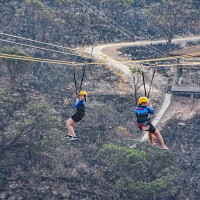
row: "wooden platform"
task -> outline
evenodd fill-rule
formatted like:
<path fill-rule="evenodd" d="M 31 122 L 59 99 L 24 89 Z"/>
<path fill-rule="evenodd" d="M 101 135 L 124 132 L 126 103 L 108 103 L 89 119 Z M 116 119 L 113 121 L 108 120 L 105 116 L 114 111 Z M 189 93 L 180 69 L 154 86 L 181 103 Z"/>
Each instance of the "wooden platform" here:
<path fill-rule="evenodd" d="M 185 93 L 200 93 L 200 86 L 196 85 L 181 85 L 175 84 L 177 85 L 172 85 L 171 88 L 171 92 L 175 92 L 176 94 L 176 92 Z"/>

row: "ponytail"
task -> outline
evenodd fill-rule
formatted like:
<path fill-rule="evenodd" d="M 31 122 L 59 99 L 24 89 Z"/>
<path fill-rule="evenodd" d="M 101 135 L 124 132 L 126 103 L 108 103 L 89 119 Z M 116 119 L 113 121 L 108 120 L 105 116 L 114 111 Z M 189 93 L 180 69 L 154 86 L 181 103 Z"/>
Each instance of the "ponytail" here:
<path fill-rule="evenodd" d="M 85 94 L 84 97 L 85 102 L 87 102 L 87 96 Z"/>

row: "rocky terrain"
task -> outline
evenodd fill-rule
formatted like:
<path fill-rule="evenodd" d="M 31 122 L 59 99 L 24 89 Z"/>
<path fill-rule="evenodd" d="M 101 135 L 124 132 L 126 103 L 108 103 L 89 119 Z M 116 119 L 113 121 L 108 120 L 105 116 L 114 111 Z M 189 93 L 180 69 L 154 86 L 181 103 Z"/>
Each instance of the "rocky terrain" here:
<path fill-rule="evenodd" d="M 165 139 L 166 143 L 177 157 L 177 162 L 181 170 L 182 170 L 179 178 L 179 182 L 178 186 L 179 190 L 178 199 L 198 199 L 199 193 L 199 186 L 200 188 L 199 181 L 199 172 L 200 168 L 199 163 L 199 144 L 200 140 L 198 132 L 199 126 L 199 117 L 200 108 L 199 103 L 200 103 L 199 99 L 196 99 L 194 104 L 192 100 L 186 97 L 174 96 L 173 101 L 165 115 L 159 124 L 158 128 L 161 130 L 162 134 Z M 184 190 L 182 186 L 185 188 Z"/>
<path fill-rule="evenodd" d="M 104 66 L 98 65 L 95 66 L 95 75 L 92 67 L 88 66 L 86 70 L 86 75 L 82 87 L 88 91 L 89 98 L 86 118 L 74 127 L 78 137 L 77 143 L 68 143 L 64 137 L 66 133 L 65 126 L 65 120 L 71 116 L 73 111 L 69 104 L 67 97 L 73 101 L 75 97 L 75 90 L 73 80 L 73 70 L 68 67 L 57 67 L 37 64 L 32 66 L 32 72 L 24 74 L 23 79 L 17 76 L 16 83 L 16 88 L 12 89 L 10 83 L 6 66 L 2 64 L 1 73 L 1 90 L 3 90 L 15 98 L 24 98 L 22 106 L 16 109 L 7 123 L 4 127 L 5 133 L 13 137 L 8 131 L 13 129 L 12 124 L 23 115 L 27 112 L 26 107 L 30 102 L 47 103 L 49 107 L 53 110 L 54 116 L 61 120 L 62 126 L 55 132 L 45 130 L 40 128 L 37 133 L 37 137 L 27 131 L 27 134 L 10 144 L 9 138 L 2 137 L 1 146 L 1 199 L 83 199 L 85 198 L 110 199 L 112 195 L 102 185 L 103 175 L 96 171 L 100 163 L 98 156 L 99 151 L 105 143 L 112 143 L 126 145 L 133 144 L 141 134 L 135 125 L 135 116 L 133 111 L 134 105 L 133 96 L 127 85 L 120 83 L 121 77 L 116 76 L 115 71 Z M 158 111 L 162 102 L 158 93 L 155 99 L 155 107 Z M 83 68 L 79 67 L 75 69 L 77 79 L 81 77 Z M 91 190 L 93 183 L 96 189 Z M 112 83 L 112 89 L 109 87 Z"/>
<path fill-rule="evenodd" d="M 131 199 L 144 200 L 199 200 L 200 182 L 199 150 L 199 101 L 198 97 L 193 102 L 189 97 L 181 96 L 173 96 L 171 106 L 157 126 L 171 151 L 163 152 L 159 147 L 150 147 L 148 143 L 139 143 L 142 133 L 136 127 L 134 109 L 135 101 L 133 92 L 126 83 L 126 77 L 120 72 L 109 66 L 99 64 L 93 65 L 87 65 L 82 89 L 87 90 L 89 97 L 85 118 L 74 127 L 79 140 L 72 143 L 67 142 L 65 138 L 66 131 L 65 122 L 73 113 L 69 99 L 74 103 L 76 96 L 73 75 L 74 69 L 79 85 L 84 66 L 59 65 L 44 63 L 21 62 L 0 58 L 0 182 L 0 199 L 5 200 L 50 200 L 94 200 L 116 200 L 120 199 L 127 200 Z M 107 15 L 125 28 L 129 27 L 136 38 L 128 37 L 116 28 L 111 28 L 111 24 L 95 15 L 95 9 L 89 10 L 78 1 L 59 1 L 21 0 L 15 1 L 0 1 L 0 31 L 11 34 L 68 47 L 79 47 L 109 42 L 132 41 L 139 37 L 152 38 L 163 38 L 160 34 L 153 31 L 142 23 L 142 18 L 138 14 L 134 14 L 124 6 L 114 6 L 108 1 L 87 1 L 97 8 L 104 11 Z M 42 58 L 65 60 L 76 62 L 92 62 L 91 58 L 86 59 L 79 56 L 65 55 L 9 43 L 1 41 L 0 48 L 13 46 L 31 56 Z M 158 70 L 153 85 L 162 93 L 151 93 L 150 99 L 157 114 L 162 105 L 168 82 L 170 70 Z M 151 80 L 151 73 L 146 70 L 147 80 Z M 20 39 L 10 38 L 9 41 L 22 42 Z M 37 45 L 33 42 L 23 41 L 24 44 Z M 1 35 L 1 39 L 8 39 L 5 35 Z M 136 2 L 136 8 L 142 9 Z M 141 90 L 138 95 L 144 95 Z M 36 46 L 44 47 L 41 43 Z M 54 50 L 61 50 L 57 46 Z M 141 57 L 145 58 L 146 52 Z"/>
<path fill-rule="evenodd" d="M 73 80 L 73 70 L 69 67 L 57 67 L 46 65 L 39 65 L 37 64 L 32 67 L 32 72 L 24 74 L 23 79 L 17 77 L 17 83 L 16 90 L 12 90 L 9 80 L 7 68 L 4 66 L 1 70 L 1 89 L 19 98 L 25 97 L 24 106 L 30 101 L 43 102 L 48 104 L 62 124 L 57 132 L 39 131 L 40 137 L 33 143 L 27 142 L 32 136 L 26 135 L 25 140 L 21 138 L 6 148 L 10 141 L 6 139 L 1 145 L 1 199 L 95 199 L 119 199 L 121 194 L 114 192 L 109 192 L 108 188 L 112 189 L 112 184 L 108 182 L 104 183 L 106 168 L 101 165 L 101 161 L 99 157 L 99 151 L 105 143 L 112 143 L 120 145 L 130 146 L 138 142 L 141 133 L 135 125 L 135 118 L 133 110 L 134 104 L 134 100 L 132 92 L 128 86 L 122 80 L 122 76 L 116 75 L 116 71 L 105 66 L 96 65 L 94 74 L 94 67 L 87 66 L 85 78 L 83 84 L 83 89 L 87 90 L 89 94 L 89 99 L 86 117 L 75 128 L 78 138 L 77 143 L 67 143 L 64 137 L 66 132 L 65 127 L 65 121 L 73 112 L 68 102 L 68 97 L 73 101 L 75 97 L 75 92 Z M 198 134 L 199 114 L 198 98 L 193 106 L 189 97 L 174 96 L 171 106 L 161 121 L 158 126 L 171 153 L 175 155 L 180 171 L 175 176 L 178 187 L 172 197 L 176 199 L 198 199 L 199 183 L 199 163 L 198 148 L 199 139 Z M 157 113 L 162 105 L 164 94 L 152 93 L 150 98 Z M 83 67 L 77 67 L 75 70 L 77 79 L 82 76 Z M 156 87 L 162 79 L 161 75 L 157 74 L 154 85 Z M 12 118 L 8 124 L 6 130 L 11 128 Z M 24 107 L 20 107 L 20 113 L 26 112 Z M 18 110 L 13 116 L 18 117 Z M 169 194 L 162 198 L 169 199 Z M 151 148 L 152 154 L 156 153 Z M 123 199 L 131 199 L 128 196 Z M 158 194 L 157 199 L 161 198 Z M 109 87 L 112 83 L 112 89 Z M 113 173 L 120 173 L 116 171 Z"/>

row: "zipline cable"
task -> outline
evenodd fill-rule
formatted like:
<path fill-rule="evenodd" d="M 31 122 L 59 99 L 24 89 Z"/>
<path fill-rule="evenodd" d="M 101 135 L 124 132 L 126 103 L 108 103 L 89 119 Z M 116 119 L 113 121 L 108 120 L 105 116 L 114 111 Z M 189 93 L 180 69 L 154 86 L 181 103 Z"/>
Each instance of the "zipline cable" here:
<path fill-rule="evenodd" d="M 86 67 L 86 62 L 83 70 L 83 72 L 81 82 L 79 90 L 79 94 L 80 92 L 82 87 L 82 83 L 84 78 Z"/>
<path fill-rule="evenodd" d="M 148 12 L 152 18 L 153 18 L 156 23 L 159 23 L 161 20 L 158 22 L 158 20 L 149 12 Z M 145 7 L 137 0 L 135 0 L 138 4 L 139 5 L 143 8 Z M 171 30 L 167 29 L 169 33 L 174 35 L 174 34 Z M 159 24 L 165 29 L 166 28 L 163 24 Z M 166 38 L 167 36 L 162 33 Z M 158 29 L 155 30 L 157 30 L 161 33 Z M 153 27 L 155 28 L 154 25 Z"/>
<path fill-rule="evenodd" d="M 25 46 L 33 48 L 45 50 L 54 52 L 68 55 L 72 55 L 88 59 L 88 58 L 92 58 L 88 56 L 88 57 L 78 54 L 69 53 L 61 51 L 49 49 L 48 48 L 38 47 L 33 45 L 29 45 L 21 43 L 8 40 L 2 39 L 0 37 L 0 41 L 8 43 L 16 44 L 18 45 Z M 18 37 L 16 36 L 11 35 L 8 37 L 20 38 L 22 37 Z M 120 59 L 125 61 L 126 60 L 128 59 L 124 59 L 120 58 Z M 94 55 L 101 56 L 98 54 L 92 54 Z M 84 53 L 83 51 L 79 51 L 80 53 Z M 25 40 L 26 40 L 26 38 L 22 38 Z M 106 56 L 110 58 L 112 57 L 108 56 Z M 74 51 L 76 50 L 70 49 Z M 33 41 L 35 40 L 30 40 Z M 28 38 L 27 40 L 29 40 Z M 46 42 L 45 44 L 47 44 Z M 114 56 L 113 58 L 115 58 Z"/>
<path fill-rule="evenodd" d="M 88 58 L 90 57 L 86 57 L 81 55 L 70 53 L 65 52 L 56 50 L 48 49 L 49 48 L 38 47 L 33 45 L 29 45 L 25 44 L 12 41 L 8 40 L 5 40 L 0 38 L 0 41 L 7 42 L 5 43 L 10 43 L 19 45 L 29 47 L 38 49 L 45 50 L 49 51 L 63 54 L 67 55 L 71 55 L 79 57 Z"/>
<path fill-rule="evenodd" d="M 152 18 L 154 22 L 158 24 L 163 27 L 163 30 L 165 30 L 171 35 L 177 35 L 168 28 L 166 30 L 166 26 L 159 22 L 163 21 L 162 20 L 162 18 L 158 20 L 154 17 L 155 16 L 150 13 L 152 12 L 147 11 Z M 151 25 L 155 29 L 160 33 L 165 36 L 166 39 L 169 37 L 167 36 L 157 28 L 155 26 Z M 135 2 L 139 3 L 137 4 L 141 6 L 141 8 L 145 8 L 144 7 L 138 0 L 135 0 Z M 130 8 L 134 11 L 132 7 L 129 5 Z M 123 2 L 127 4 L 128 5 L 126 2 L 123 1 L 125 0 L 122 0 Z M 189 51 L 190 53 L 190 50 Z"/>
<path fill-rule="evenodd" d="M 101 13 L 107 18 L 106 21 L 107 22 L 108 22 L 107 19 L 108 19 L 112 22 L 113 22 L 122 28 L 130 34 L 130 35 L 126 35 L 128 34 L 125 35 L 132 39 L 131 35 L 130 37 L 131 34 L 134 38 L 135 40 L 135 35 L 134 35 L 128 30 L 123 27 L 108 17 L 102 12 L 97 9 L 88 2 L 86 0 L 84 1 L 96 10 Z M 165 56 L 166 54 L 155 47 L 151 47 L 143 46 L 146 48 L 151 51 L 155 52 L 156 53 L 160 52 L 161 54 Z M 125 32 L 121 31 L 119 31 L 123 33 Z M 87 8 L 84 4 L 81 5 L 83 5 Z"/>
<path fill-rule="evenodd" d="M 145 96 L 146 98 L 146 88 L 145 84 L 144 71 L 142 69 L 142 75 L 144 88 Z"/>
<path fill-rule="evenodd" d="M 37 43 L 51 46 L 64 49 L 69 50 L 71 50 L 76 51 L 71 48 L 66 47 L 62 46 L 49 43 L 43 42 L 36 40 L 34 40 L 18 36 L 10 34 L 4 33 L 5 32 L 0 32 L 1 35 L 6 35 L 4 36 L 12 37 L 20 39 L 29 41 Z M 79 51 L 78 49 L 77 51 Z"/>
<path fill-rule="evenodd" d="M 129 37 L 131 40 L 134 37 L 135 40 L 135 35 L 134 35 L 129 31 L 120 25 L 119 24 L 108 17 L 101 11 L 100 11 L 97 9 L 95 7 L 85 0 L 84 1 L 86 4 L 90 6 L 90 8 L 88 7 L 80 1 L 78 0 L 77 0 L 80 4 L 88 9 L 96 15 L 102 19 L 106 22 L 110 24 L 110 26 L 111 26 L 118 29 L 119 31 Z M 112 24 L 107 21 L 109 20 L 115 24 L 115 25 Z M 95 11 L 97 11 L 100 13 L 98 15 Z M 129 35 L 126 33 L 124 32 L 127 32 L 131 35 Z M 119 30 L 119 26 L 122 29 L 120 30 Z M 94 11 L 92 9 L 96 10 Z M 124 31 L 121 31 L 122 30 Z"/>
<path fill-rule="evenodd" d="M 140 12 L 136 12 L 128 3 L 123 0 L 122 0 L 132 11 L 133 9 L 133 12 L 140 16 L 144 19 L 144 18 Z M 163 35 L 167 38 L 167 36 L 157 28 L 155 26 L 151 25 L 153 28 Z M 140 5 L 138 1 L 136 1 L 139 5 L 143 8 L 141 4 Z"/>
<path fill-rule="evenodd" d="M 106 22 L 110 24 L 112 26 L 116 28 L 121 32 L 127 36 L 131 39 L 134 38 L 135 40 L 135 36 L 133 35 L 132 34 L 132 33 L 123 28 L 123 26 L 122 28 L 128 32 L 129 32 L 130 35 L 129 35 L 123 31 L 120 31 L 119 28 L 112 24 L 108 22 L 108 19 L 114 23 L 117 24 L 117 23 L 107 17 L 103 12 L 103 14 L 105 17 L 100 16 L 100 15 L 95 12 L 90 8 L 88 7 L 84 4 L 78 0 L 77 0 L 81 5 L 85 7 L 96 15 L 101 18 Z M 163 52 L 154 47 L 153 48 L 157 50 L 154 50 L 148 47 L 144 46 L 145 48 L 149 49 L 149 50 L 154 52 L 158 54 L 158 52 L 159 52 L 165 56 L 166 54 Z M 97 9 L 89 3 L 88 2 L 84 0 L 84 2 L 88 4 L 91 7 L 100 13 L 102 13 L 102 12 Z M 107 19 L 104 18 L 106 17 Z M 121 27 L 120 25 L 117 26 L 120 26 Z M 133 36 L 130 36 L 131 35 Z"/>
<path fill-rule="evenodd" d="M 140 16 L 145 20 L 145 19 L 141 13 L 139 12 L 135 12 L 133 8 L 126 2 L 123 0 L 122 0 L 128 7 Z M 151 26 L 160 33 L 167 39 L 168 37 L 165 33 L 161 32 L 158 28 L 152 25 Z M 158 23 L 156 19 L 157 18 L 154 18 L 153 14 L 152 16 L 150 12 L 148 12 L 150 15 L 150 17 L 151 15 L 155 23 L 155 20 L 157 24 Z M 136 1 L 143 9 L 143 6 L 136 0 Z M 159 25 L 162 25 L 165 29 L 165 26 L 161 24 Z M 170 31 L 173 35 L 175 33 L 173 33 Z"/>
<path fill-rule="evenodd" d="M 73 69 L 74 81 L 75 86 L 76 96 L 78 96 L 77 89 L 76 78 L 75 71 L 75 67 L 73 65 Z"/>
<path fill-rule="evenodd" d="M 193 56 L 197 56 L 200 55 L 200 53 L 190 53 L 192 54 L 187 54 L 179 56 L 168 57 L 162 58 L 151 59 L 143 60 L 134 60 L 134 61 L 126 59 L 128 61 L 124 62 L 117 62 L 120 63 L 132 62 L 137 63 L 142 63 L 154 61 L 165 60 L 175 59 L 183 57 L 185 57 L 189 58 Z M 170 66 L 172 65 L 168 65 L 162 64 L 162 66 Z M 103 63 L 95 63 L 98 64 L 105 64 Z M 49 59 L 44 59 L 47 60 Z M 51 62 L 52 64 L 52 59 Z M 36 59 L 35 57 L 34 59 Z M 67 64 L 69 64 L 68 62 Z M 194 64 L 196 64 L 195 62 Z M 56 61 L 57 63 L 57 60 Z"/>
<path fill-rule="evenodd" d="M 46 59 L 41 59 L 32 57 L 28 57 L 24 56 L 15 55 L 0 53 L 0 58 L 6 58 L 20 60 L 30 61 L 37 62 L 42 62 L 54 64 L 67 65 L 72 65 L 81 66 L 85 64 L 86 63 L 73 62 L 72 64 L 72 62 L 56 60 Z M 174 65 L 179 66 L 183 65 L 183 64 L 158 64 L 158 66 L 169 67 L 174 67 Z M 96 62 L 92 63 L 87 63 L 87 65 L 99 65 L 99 64 L 103 65 L 106 63 L 104 62 Z M 185 66 L 186 65 L 200 65 L 200 62 L 193 62 L 189 63 L 184 63 Z M 152 68 L 152 66 L 145 66 L 145 68 L 149 68 L 148 67 Z M 147 60 L 143 60 L 143 63 L 147 62 Z M 180 57 L 184 57 L 182 56 L 178 56 L 175 58 Z M 122 62 L 117 62 L 120 63 L 124 63 Z M 156 61 L 158 60 L 153 60 Z M 135 62 L 137 63 L 136 61 L 133 62 Z M 114 62 L 109 62 L 112 63 Z M 138 62 L 139 63 L 140 63 L 139 61 Z"/>
<path fill-rule="evenodd" d="M 198 53 L 185 54 L 183 55 L 178 56 L 174 56 L 162 58 L 148 59 L 144 60 L 140 60 L 128 61 L 131 62 L 142 63 L 155 61 L 166 60 L 172 60 L 170 59 L 174 60 L 172 59 L 183 58 L 192 58 L 192 57 L 200 55 L 199 51 Z"/>
<path fill-rule="evenodd" d="M 76 62 L 62 61 L 58 60 L 46 59 L 37 58 L 25 56 L 14 55 L 2 53 L 0 51 L 0 57 L 3 58 L 11 59 L 22 60 L 26 61 L 41 62 L 50 63 L 52 64 L 71 65 L 81 66 L 85 64 L 85 63 Z M 88 63 L 88 65 L 92 65 L 105 64 L 105 62 L 100 62 L 102 63 L 96 62 L 98 63 Z"/>
<path fill-rule="evenodd" d="M 188 54 L 179 56 L 168 57 L 162 58 L 149 59 L 145 60 L 132 60 L 124 59 L 123 58 L 124 62 L 120 62 L 118 63 L 134 62 L 140 63 L 147 62 L 162 60 L 167 60 L 179 58 L 184 57 L 184 56 L 189 58 L 193 56 L 191 55 L 199 55 L 199 53 L 190 53 L 192 54 Z M 1 40 L 5 42 L 8 42 L 21 45 L 26 46 L 37 48 L 43 49 L 46 50 L 52 51 L 60 53 L 68 54 L 78 56 L 84 57 L 80 55 L 72 54 L 64 52 L 48 49 L 47 49 L 40 47 L 33 46 L 20 43 L 18 43 L 11 41 L 0 39 Z M 10 37 L 21 38 L 21 37 L 16 36 L 3 33 L 0 33 L 0 34 L 9 35 Z M 29 39 L 24 38 L 22 39 L 27 40 L 33 41 L 35 40 L 31 40 Z M 56 46 L 58 45 L 54 45 L 50 44 L 48 45 Z M 40 42 L 38 43 L 42 43 L 44 42 Z M 45 43 L 43 44 L 47 44 L 49 43 Z M 165 66 L 167 65 L 163 65 L 161 66 Z M 85 58 L 89 58 L 87 57 L 85 57 Z M 34 41 L 37 42 L 39 41 Z M 61 47 L 60 45 L 59 47 Z M 64 46 L 63 48 L 65 48 Z M 98 55 L 97 53 L 96 55 Z M 97 64 L 99 64 L 98 62 Z M 167 66 L 169 66 L 168 64 Z"/>
<path fill-rule="evenodd" d="M 151 82 L 149 90 L 147 97 L 148 99 L 150 94 L 150 93 L 153 81 L 156 70 L 156 68 L 154 68 L 154 69 Z"/>

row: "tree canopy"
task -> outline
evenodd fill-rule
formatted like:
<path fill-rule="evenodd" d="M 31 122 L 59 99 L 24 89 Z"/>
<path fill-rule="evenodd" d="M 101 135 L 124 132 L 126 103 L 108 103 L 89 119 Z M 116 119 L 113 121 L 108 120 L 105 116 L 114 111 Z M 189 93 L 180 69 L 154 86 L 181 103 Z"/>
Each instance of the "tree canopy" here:
<path fill-rule="evenodd" d="M 173 193 L 175 188 L 174 181 L 174 175 L 177 171 L 176 160 L 174 155 L 168 151 L 163 151 L 157 148 L 153 150 L 150 146 L 149 148 L 146 143 L 137 144 L 136 148 L 119 147 L 113 144 L 104 145 L 104 147 L 101 151 L 102 159 L 109 170 L 110 171 L 115 171 L 115 177 L 109 177 L 109 172 L 107 178 L 110 179 L 116 180 L 114 186 L 115 189 L 124 193 L 128 197 L 133 196 L 137 196 L 137 199 L 152 199 L 162 194 L 163 195 L 166 193 Z"/>
<path fill-rule="evenodd" d="M 200 13 L 193 7 L 194 0 L 182 0 L 178 1 L 174 0 L 164 0 L 162 1 L 158 1 L 150 3 L 149 7 L 144 7 L 142 10 L 145 20 L 147 20 L 148 24 L 167 40 L 167 51 L 169 52 L 171 49 L 171 41 L 174 37 L 175 35 L 179 34 L 188 34 L 191 27 L 196 25 L 198 19 L 199 22 L 198 14 Z"/>

